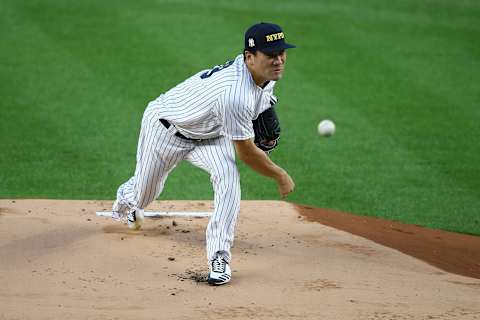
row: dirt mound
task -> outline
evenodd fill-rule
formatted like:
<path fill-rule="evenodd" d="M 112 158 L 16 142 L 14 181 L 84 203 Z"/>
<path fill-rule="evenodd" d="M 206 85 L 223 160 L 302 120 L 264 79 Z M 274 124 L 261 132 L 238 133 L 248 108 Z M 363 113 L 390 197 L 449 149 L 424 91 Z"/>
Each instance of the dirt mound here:
<path fill-rule="evenodd" d="M 447 272 L 387 246 L 395 247 L 386 240 L 389 232 L 405 238 L 413 237 L 410 230 L 401 227 L 374 227 L 373 222 L 342 215 L 343 223 L 333 220 L 342 214 L 330 212 L 299 214 L 299 210 L 316 211 L 277 201 L 244 201 L 237 227 L 232 264 L 233 274 L 231 283 L 221 287 L 209 287 L 204 280 L 208 270 L 205 258 L 205 230 L 208 218 L 172 218 L 148 219 L 141 231 L 131 231 L 127 227 L 108 218 L 95 216 L 95 211 L 110 210 L 111 201 L 0 200 L 0 319 L 285 319 L 479 319 L 480 280 Z M 153 203 L 147 210 L 156 211 L 210 211 L 213 203 L 202 201 L 162 201 Z M 362 225 L 373 234 L 376 230 L 383 235 L 379 238 L 372 238 L 375 242 L 351 233 L 369 236 L 358 231 Z M 421 229 L 414 230 L 412 246 L 424 246 Z M 345 225 L 350 220 L 355 228 L 348 230 Z M 322 223 L 313 223 L 310 218 Z"/>

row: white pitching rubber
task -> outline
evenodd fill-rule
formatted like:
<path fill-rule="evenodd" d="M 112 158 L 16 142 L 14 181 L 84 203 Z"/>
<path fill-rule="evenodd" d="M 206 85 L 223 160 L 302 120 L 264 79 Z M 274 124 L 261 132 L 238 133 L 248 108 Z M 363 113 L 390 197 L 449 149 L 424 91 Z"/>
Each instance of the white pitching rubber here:
<path fill-rule="evenodd" d="M 149 211 L 145 211 L 144 214 L 145 217 L 155 218 L 156 217 L 200 217 L 198 218 L 205 217 L 209 217 L 213 214 L 210 212 L 189 212 L 185 211 L 185 212 L 180 211 L 164 212 Z M 96 212 L 96 216 L 112 217 L 112 212 L 110 211 L 105 211 L 101 212 Z"/>

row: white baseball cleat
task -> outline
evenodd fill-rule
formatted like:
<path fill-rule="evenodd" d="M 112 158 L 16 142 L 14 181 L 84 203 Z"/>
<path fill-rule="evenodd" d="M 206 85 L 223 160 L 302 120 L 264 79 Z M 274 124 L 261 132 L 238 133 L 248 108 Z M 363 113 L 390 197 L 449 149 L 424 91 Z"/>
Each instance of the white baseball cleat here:
<path fill-rule="evenodd" d="M 129 228 L 135 230 L 139 230 L 142 226 L 144 222 L 144 210 L 142 209 L 132 209 L 127 215 L 127 224 Z"/>
<path fill-rule="evenodd" d="M 215 259 L 211 261 L 210 268 L 210 273 L 208 279 L 208 283 L 211 285 L 222 285 L 228 283 L 231 279 L 231 270 L 229 264 L 223 257 L 219 255 Z"/>

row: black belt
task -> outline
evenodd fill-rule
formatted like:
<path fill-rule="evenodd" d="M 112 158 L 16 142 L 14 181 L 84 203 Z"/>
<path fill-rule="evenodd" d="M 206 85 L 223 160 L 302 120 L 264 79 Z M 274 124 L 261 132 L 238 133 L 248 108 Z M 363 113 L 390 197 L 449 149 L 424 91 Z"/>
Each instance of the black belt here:
<path fill-rule="evenodd" d="M 195 139 L 189 138 L 185 136 L 179 132 L 178 131 L 175 133 L 175 137 L 176 136 L 183 139 L 193 141 L 201 141 L 201 139 Z M 172 124 L 168 121 L 164 119 L 160 119 L 160 121 L 164 126 L 164 127 L 168 129 L 171 125 Z"/>

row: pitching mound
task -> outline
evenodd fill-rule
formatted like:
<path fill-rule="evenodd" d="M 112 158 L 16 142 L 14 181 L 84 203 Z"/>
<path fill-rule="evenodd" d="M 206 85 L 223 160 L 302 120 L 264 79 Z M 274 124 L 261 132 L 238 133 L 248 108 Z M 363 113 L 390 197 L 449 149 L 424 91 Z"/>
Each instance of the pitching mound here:
<path fill-rule="evenodd" d="M 110 211 L 111 201 L 0 200 L 0 319 L 480 319 L 480 280 L 474 277 L 478 274 L 479 238 L 443 233 L 372 219 L 294 205 L 277 201 L 243 201 L 232 260 L 233 279 L 230 284 L 220 287 L 209 287 L 205 281 L 208 269 L 205 258 L 205 230 L 208 218 L 171 218 L 147 219 L 143 230 L 131 231 L 127 227 L 108 218 L 95 216 L 95 211 Z M 154 211 L 212 211 L 212 203 L 200 201 L 160 201 L 146 209 Z M 442 253 L 461 251 L 471 253 L 462 264 L 463 253 L 447 259 Z M 460 243 L 452 244 L 456 240 L 467 241 L 472 247 Z M 462 272 L 457 265 L 468 265 Z M 394 246 L 400 240 L 403 246 Z"/>

